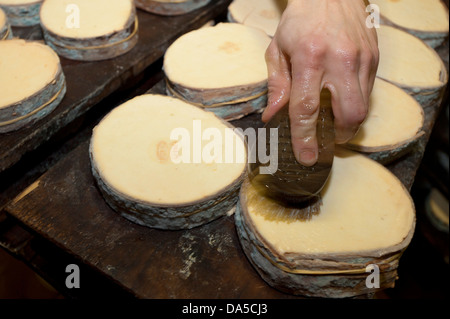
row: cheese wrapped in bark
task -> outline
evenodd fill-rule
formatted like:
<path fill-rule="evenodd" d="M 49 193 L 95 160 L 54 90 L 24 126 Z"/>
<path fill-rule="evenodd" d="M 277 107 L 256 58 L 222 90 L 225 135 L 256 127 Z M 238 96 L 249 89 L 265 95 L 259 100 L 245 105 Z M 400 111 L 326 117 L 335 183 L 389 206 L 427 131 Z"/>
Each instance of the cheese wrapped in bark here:
<path fill-rule="evenodd" d="M 207 109 L 228 120 L 238 118 L 261 109 L 266 106 L 267 98 L 267 67 L 265 61 L 265 52 L 270 42 L 270 37 L 260 30 L 235 23 L 222 23 L 213 27 L 196 30 L 188 33 L 176 40 L 167 50 L 164 59 L 164 70 L 169 94 L 193 104 Z"/>
<path fill-rule="evenodd" d="M 40 15 L 45 41 L 60 55 L 70 59 L 86 61 L 92 61 L 110 59 L 124 54 L 131 50 L 136 44 L 138 39 L 138 21 L 133 0 L 48 0 L 43 3 Z"/>
<path fill-rule="evenodd" d="M 423 133 L 424 117 L 424 111 L 418 102 L 404 91 L 396 86 L 379 78 L 375 80 L 374 87 L 370 97 L 369 110 L 366 119 L 355 136 L 346 144 L 347 148 L 366 154 L 380 163 L 387 164 L 397 159 L 413 150 Z"/>
<path fill-rule="evenodd" d="M 415 228 L 415 211 L 413 202 L 408 192 L 397 178 L 380 164 L 360 154 L 338 149 L 330 178 L 322 191 L 322 206 L 319 214 L 306 221 L 299 218 L 295 208 L 284 206 L 260 195 L 246 179 L 243 184 L 240 195 L 239 208 L 235 216 L 237 229 L 245 253 L 257 271 L 267 283 L 276 288 L 289 293 L 306 296 L 339 298 L 370 294 L 384 288 L 393 287 L 397 276 L 397 269 L 400 256 L 409 244 Z M 366 284 L 366 281 L 371 272 L 366 269 L 370 266 L 380 270 L 379 289 Z"/>
<path fill-rule="evenodd" d="M 12 26 L 25 27 L 36 25 L 38 25 L 40 21 L 39 13 L 43 0 L 0 0 L 0 9 L 4 10 L 8 17 L 9 22 Z"/>
<path fill-rule="evenodd" d="M 135 98 L 118 107 L 105 117 L 94 130 L 91 141 L 90 152 L 93 173 L 106 200 L 112 207 L 129 220 L 150 227 L 165 229 L 185 229 L 198 226 L 224 215 L 234 208 L 237 201 L 239 188 L 246 169 L 246 148 L 243 139 L 235 133 L 231 126 L 213 114 L 175 98 L 159 95 L 144 95 Z M 235 160 L 226 161 L 226 156 L 233 152 Z M 232 140 L 233 146 L 220 139 L 228 137 Z M 216 146 L 209 148 L 214 141 Z"/>
<path fill-rule="evenodd" d="M 377 76 L 398 86 L 405 90 L 417 100 L 425 110 L 436 103 L 440 98 L 442 91 L 448 80 L 448 73 L 442 60 L 437 53 L 420 39 L 408 33 L 393 27 L 382 25 L 377 30 L 380 55 L 380 60 L 377 72 Z"/>
<path fill-rule="evenodd" d="M 448 36 L 449 30 L 449 14 L 448 9 L 442 0 L 398 0 L 394 1 L 390 0 L 370 0 L 370 3 L 378 6 L 383 24 L 390 25 L 400 29 L 420 38 L 433 48 L 435 48 L 442 44 Z"/>
<path fill-rule="evenodd" d="M 65 78 L 60 63 L 58 55 L 49 47 L 43 44 L 36 42 L 28 42 L 24 40 L 15 39 L 0 41 L 0 87 L 2 91 L 0 95 L 0 133 L 10 132 L 19 129 L 44 117 L 54 110 L 64 97 L 66 90 Z"/>

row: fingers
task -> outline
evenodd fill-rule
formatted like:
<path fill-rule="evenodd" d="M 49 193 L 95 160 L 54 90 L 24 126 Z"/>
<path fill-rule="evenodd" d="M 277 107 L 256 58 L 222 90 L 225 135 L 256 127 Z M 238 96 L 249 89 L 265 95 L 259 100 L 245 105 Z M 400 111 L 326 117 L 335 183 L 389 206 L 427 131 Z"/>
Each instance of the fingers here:
<path fill-rule="evenodd" d="M 275 42 L 272 42 L 269 46 L 266 52 L 266 60 L 268 71 L 268 105 L 262 116 L 262 120 L 265 122 L 269 121 L 282 107 L 288 103 L 290 94 L 291 84 L 291 74 L 290 63 L 287 62 L 286 57 L 278 48 Z"/>
<path fill-rule="evenodd" d="M 310 60 L 308 64 L 298 61 L 293 61 L 292 67 L 293 71 L 292 84 L 289 109 L 293 151 L 298 162 L 306 166 L 312 166 L 317 162 L 318 154 L 318 149 L 316 133 L 316 127 L 320 104 L 320 96 L 322 77 L 323 73 L 321 69 Z"/>
<path fill-rule="evenodd" d="M 356 134 L 366 117 L 368 110 L 368 96 L 367 101 L 363 95 L 358 74 L 354 74 L 343 78 L 340 83 L 336 81 L 337 84 L 329 88 L 332 93 L 332 106 L 335 119 L 335 140 L 337 144 L 342 144 L 347 142 Z"/>

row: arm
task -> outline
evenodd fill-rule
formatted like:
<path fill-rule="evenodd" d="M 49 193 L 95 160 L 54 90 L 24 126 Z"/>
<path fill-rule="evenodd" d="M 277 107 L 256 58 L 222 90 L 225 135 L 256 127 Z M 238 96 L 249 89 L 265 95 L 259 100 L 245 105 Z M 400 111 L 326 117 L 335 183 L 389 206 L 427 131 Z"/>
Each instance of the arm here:
<path fill-rule="evenodd" d="M 367 114 L 369 98 L 375 79 L 379 56 L 376 31 L 366 27 L 366 2 L 359 0 L 290 0 L 273 39 L 266 53 L 266 58 L 269 74 L 269 101 L 262 121 L 268 121 L 279 110 L 289 102 L 289 108 L 293 148 L 298 161 L 306 166 L 313 165 L 317 160 L 316 124 L 318 115 L 321 89 L 328 88 L 332 94 L 332 105 L 335 118 L 336 143 L 344 143 L 354 136 Z"/>

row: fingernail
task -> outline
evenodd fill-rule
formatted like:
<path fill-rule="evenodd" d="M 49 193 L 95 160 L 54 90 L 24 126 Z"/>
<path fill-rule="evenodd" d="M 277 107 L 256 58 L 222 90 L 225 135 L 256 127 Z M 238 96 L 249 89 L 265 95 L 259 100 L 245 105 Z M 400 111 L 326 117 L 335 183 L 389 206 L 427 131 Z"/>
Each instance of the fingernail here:
<path fill-rule="evenodd" d="M 305 166 L 310 166 L 314 165 L 317 161 L 317 153 L 311 150 L 300 151 L 299 154 L 298 159 L 299 163 Z"/>

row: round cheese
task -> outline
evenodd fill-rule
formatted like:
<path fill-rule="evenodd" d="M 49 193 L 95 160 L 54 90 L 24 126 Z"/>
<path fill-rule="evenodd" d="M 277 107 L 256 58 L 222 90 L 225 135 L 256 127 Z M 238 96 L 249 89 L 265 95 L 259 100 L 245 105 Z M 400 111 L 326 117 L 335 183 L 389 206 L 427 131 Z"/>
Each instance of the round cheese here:
<path fill-rule="evenodd" d="M 56 53 L 47 46 L 36 42 L 27 42 L 24 40 L 8 40 L 0 42 L 0 86 L 2 90 L 0 97 L 0 109 L 21 101 L 42 90 L 54 80 L 60 68 L 59 59 Z"/>
<path fill-rule="evenodd" d="M 399 180 L 384 167 L 362 155 L 340 150 L 334 160 L 331 175 L 321 194 L 323 203 L 319 214 L 314 216 L 308 221 L 295 218 L 295 209 L 285 207 L 260 195 L 250 183 L 246 183 L 242 190 L 241 205 L 245 206 L 247 221 L 267 244 L 279 254 L 344 254 L 382 250 L 388 249 L 401 243 L 409 234 L 415 221 L 414 206 L 409 194 Z"/>
<path fill-rule="evenodd" d="M 365 120 L 357 134 L 346 145 L 355 150 L 369 154 L 374 159 L 379 160 L 385 163 L 392 160 L 410 150 L 421 134 L 424 121 L 424 114 L 423 110 L 418 102 L 404 91 L 398 87 L 377 77 L 370 99 L 369 106 L 369 111 Z"/>
<path fill-rule="evenodd" d="M 107 35 L 124 29 L 133 11 L 133 1 L 129 0 L 98 0 L 94 1 L 88 0 L 47 0 L 42 4 L 41 15 L 41 22 L 47 30 L 59 36 L 73 38 L 93 38 Z"/>
<path fill-rule="evenodd" d="M 39 24 L 39 11 L 43 0 L 0 0 L 0 8 L 5 11 L 9 19 L 10 24 L 14 26 L 24 27 L 31 26 Z"/>
<path fill-rule="evenodd" d="M 377 30 L 380 55 L 380 60 L 377 75 L 386 80 L 397 83 L 402 86 L 417 87 L 434 87 L 443 85 L 442 72 L 443 64 L 441 60 L 434 50 L 433 50 L 422 41 L 416 37 L 390 26 L 382 26 Z"/>
<path fill-rule="evenodd" d="M 36 42 L 28 42 L 24 40 L 15 39 L 0 41 L 0 86 L 2 90 L 0 97 L 0 133 L 10 132 L 21 128 L 49 114 L 58 106 L 65 94 L 66 89 L 65 78 L 60 65 L 60 61 L 58 55 L 49 47 L 43 44 Z"/>
<path fill-rule="evenodd" d="M 233 23 L 221 23 L 214 27 L 201 29 L 190 32 L 177 39 L 167 50 L 164 60 L 164 70 L 167 77 L 170 81 L 190 88 L 203 89 L 218 89 L 230 87 L 243 86 L 267 81 L 268 74 L 265 59 L 265 52 L 270 42 L 270 38 L 260 30 Z"/>
<path fill-rule="evenodd" d="M 283 13 L 287 5 L 288 0 L 235 0 L 228 6 L 229 19 L 230 21 L 240 23 L 249 26 L 257 28 L 262 30 L 272 37 L 274 36 Z"/>
<path fill-rule="evenodd" d="M 449 18 L 448 9 L 442 0 L 429 0 L 425 1 L 419 0 L 399 0 L 395 1 L 389 0 L 370 0 L 371 4 L 377 5 L 382 18 L 382 23 L 397 27 L 414 35 L 419 37 L 433 47 L 440 45 L 448 35 L 449 29 Z"/>
<path fill-rule="evenodd" d="M 133 212 L 123 209 L 123 215 L 139 215 L 139 222 L 148 226 L 163 228 L 189 228 L 195 225 L 188 221 L 177 224 L 185 215 L 201 215 L 203 209 L 214 211 L 213 218 L 226 213 L 233 207 L 226 203 L 236 203 L 237 197 L 236 192 L 246 168 L 246 150 L 244 141 L 233 131 L 231 127 L 213 114 L 174 98 L 160 95 L 144 95 L 135 98 L 118 107 L 105 117 L 94 130 L 91 142 L 91 158 L 95 176 L 100 180 L 104 190 L 112 196 L 111 200 L 118 206 L 123 206 L 117 202 L 140 203 L 141 207 Z M 235 160 L 226 160 L 227 152 L 235 152 Z M 225 142 L 226 136 L 231 136 L 233 145 Z M 207 147 L 215 142 L 214 151 Z M 213 135 L 206 137 L 206 133 L 213 131 Z M 215 205 L 226 205 L 222 210 Z M 177 131 L 181 131 L 185 135 L 178 135 Z M 208 142 L 211 136 L 215 136 L 213 140 Z"/>

